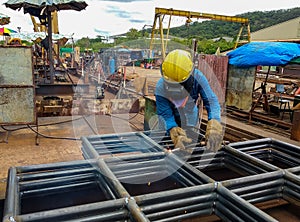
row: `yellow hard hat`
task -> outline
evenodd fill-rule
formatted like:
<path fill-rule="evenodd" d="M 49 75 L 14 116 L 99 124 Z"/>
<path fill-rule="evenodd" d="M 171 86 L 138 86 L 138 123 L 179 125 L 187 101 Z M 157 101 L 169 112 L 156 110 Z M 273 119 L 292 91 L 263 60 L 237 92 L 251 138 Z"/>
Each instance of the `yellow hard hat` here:
<path fill-rule="evenodd" d="M 193 71 L 193 64 L 192 60 L 191 55 L 190 53 L 184 50 L 181 50 L 177 49 L 172 51 L 166 56 L 166 57 L 163 62 L 161 68 L 161 72 L 164 79 L 169 82 L 174 82 L 181 83 L 187 80 L 192 73 Z"/>

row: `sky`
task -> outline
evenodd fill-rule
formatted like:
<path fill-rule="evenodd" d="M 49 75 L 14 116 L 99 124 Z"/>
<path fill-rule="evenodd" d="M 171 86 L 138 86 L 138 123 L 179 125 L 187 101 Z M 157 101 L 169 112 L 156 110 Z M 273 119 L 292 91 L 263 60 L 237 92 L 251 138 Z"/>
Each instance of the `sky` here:
<path fill-rule="evenodd" d="M 148 28 L 153 25 L 155 10 L 156 7 L 165 8 L 172 8 L 178 10 L 209 13 L 232 16 L 238 15 L 246 12 L 263 11 L 267 11 L 300 7 L 300 0 L 274 0 L 270 1 L 264 0 L 205 0 L 207 1 L 199 0 L 86 0 L 87 6 L 85 10 L 80 11 L 64 10 L 58 12 L 59 33 L 73 36 L 76 40 L 84 37 L 95 38 L 98 36 L 109 36 L 122 34 L 128 32 L 132 27 L 140 31 L 145 25 Z M 21 32 L 33 32 L 33 25 L 29 15 L 23 13 L 23 10 L 17 11 L 7 8 L 4 4 L 8 0 L 0 0 L 0 13 L 4 14 L 10 17 L 11 23 L 5 26 L 17 31 L 19 26 Z M 171 27 L 184 25 L 186 18 L 180 17 L 173 17 L 171 21 Z M 164 27 L 168 27 L 168 18 L 164 20 Z"/>

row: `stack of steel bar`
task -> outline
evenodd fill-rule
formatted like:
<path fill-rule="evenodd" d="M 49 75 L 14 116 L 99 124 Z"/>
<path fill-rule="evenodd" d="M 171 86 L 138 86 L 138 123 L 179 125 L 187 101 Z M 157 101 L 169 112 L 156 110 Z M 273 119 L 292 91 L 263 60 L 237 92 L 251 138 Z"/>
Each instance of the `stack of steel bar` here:
<path fill-rule="evenodd" d="M 216 153 L 209 153 L 204 146 L 195 146 L 203 136 L 199 134 L 194 137 L 193 143 L 186 148 L 192 150 L 190 154 L 171 151 L 174 147 L 170 138 L 163 132 L 152 131 L 126 133 L 82 137 L 82 153 L 86 160 L 78 161 L 20 167 L 12 167 L 9 171 L 4 213 L 4 221 L 177 221 L 274 221 L 280 220 L 267 210 L 279 206 L 287 205 L 300 206 L 300 147 L 295 146 L 270 139 L 264 139 L 234 143 L 223 146 L 221 150 Z M 299 210 L 290 213 L 299 214 Z"/>
<path fill-rule="evenodd" d="M 300 154 L 299 150 L 299 146 L 298 146 L 274 139 L 270 138 L 263 138 L 265 139 L 260 139 L 241 142 L 231 143 L 230 146 L 241 151 L 257 158 L 263 160 L 283 169 L 299 166 Z"/>
<path fill-rule="evenodd" d="M 134 154 L 138 153 L 161 152 L 162 148 L 156 143 L 151 139 L 141 132 L 130 132 L 132 133 L 112 134 L 99 135 L 84 137 L 82 137 L 82 151 L 84 158 L 90 159 L 95 158 L 109 156 Z"/>

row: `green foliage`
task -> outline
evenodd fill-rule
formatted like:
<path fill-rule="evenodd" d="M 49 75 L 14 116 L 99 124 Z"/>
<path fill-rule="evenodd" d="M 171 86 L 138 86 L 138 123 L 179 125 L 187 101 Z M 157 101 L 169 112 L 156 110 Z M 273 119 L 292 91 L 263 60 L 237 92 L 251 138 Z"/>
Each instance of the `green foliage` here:
<path fill-rule="evenodd" d="M 241 24 L 235 23 L 212 20 L 208 21 L 198 22 L 197 21 L 192 23 L 188 26 L 184 25 L 179 27 L 175 27 L 170 29 L 170 35 L 172 35 L 183 38 L 189 38 L 192 36 L 196 36 L 202 39 L 210 39 L 218 37 L 222 37 L 226 36 L 236 38 Z M 300 13 L 300 7 L 298 8 L 277 10 L 269 11 L 262 11 L 250 12 L 242 14 L 236 15 L 238 17 L 248 18 L 250 22 L 251 33 L 267 27 L 292 19 L 299 17 Z"/>
<path fill-rule="evenodd" d="M 240 24 L 238 23 L 211 20 L 200 22 L 196 21 L 187 25 L 189 26 L 184 25 L 177 27 L 171 28 L 169 34 L 176 37 L 172 39 L 172 43 L 178 43 L 191 48 L 192 43 L 192 39 L 198 40 L 198 51 L 207 54 L 214 54 L 219 47 L 221 52 L 229 50 L 234 47 L 234 41 L 230 42 L 225 41 L 222 37 L 230 37 L 235 39 L 240 29 Z M 135 42 L 137 48 L 147 47 L 150 43 L 144 39 L 151 33 L 151 29 L 145 29 L 138 31 L 137 29 L 131 28 L 123 37 L 119 37 L 115 39 L 114 43 L 108 43 L 100 36 L 94 39 L 90 39 L 87 37 L 76 41 L 75 45 L 80 47 L 82 52 L 86 48 L 91 48 L 94 52 L 98 52 L 100 48 L 108 48 L 117 45 L 129 44 L 127 42 Z M 296 8 L 268 11 L 261 11 L 251 12 L 235 15 L 238 17 L 249 18 L 251 31 L 252 32 L 286 21 L 300 16 L 300 7 Z M 242 36 L 246 35 L 246 29 L 243 30 Z M 213 41 L 214 38 L 221 38 L 217 41 Z M 134 47 L 131 44 L 130 47 Z"/>

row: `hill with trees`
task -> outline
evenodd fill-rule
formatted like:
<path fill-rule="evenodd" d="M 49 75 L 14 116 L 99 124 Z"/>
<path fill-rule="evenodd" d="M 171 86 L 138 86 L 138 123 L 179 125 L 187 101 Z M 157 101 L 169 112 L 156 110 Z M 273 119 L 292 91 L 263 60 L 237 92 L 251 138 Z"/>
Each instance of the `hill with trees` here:
<path fill-rule="evenodd" d="M 236 23 L 227 22 L 212 20 L 207 20 L 209 21 L 197 22 L 197 21 L 187 26 L 185 25 L 179 27 L 175 27 L 170 29 L 170 35 L 179 36 L 177 37 L 186 38 L 197 37 L 200 39 L 211 39 L 224 36 L 236 38 L 239 30 L 240 24 Z M 300 7 L 297 8 L 287 9 L 268 11 L 262 11 L 250 12 L 242 14 L 234 15 L 238 17 L 248 18 L 250 22 L 251 33 L 267 27 L 271 26 L 296 18 L 300 16 Z"/>
<path fill-rule="evenodd" d="M 236 38 L 240 28 L 240 24 L 231 22 L 226 22 L 214 20 L 207 20 L 202 22 L 195 21 L 188 25 L 184 25 L 177 27 L 170 28 L 169 35 L 177 37 L 171 41 L 173 41 L 190 46 L 193 38 L 198 40 L 198 52 L 209 54 L 215 53 L 218 48 L 222 51 L 226 51 L 232 49 L 234 46 L 234 40 L 232 42 L 228 42 L 225 37 Z M 251 32 L 253 32 L 296 18 L 300 16 L 300 7 L 297 8 L 267 11 L 259 11 L 251 12 L 235 15 L 235 16 L 249 19 Z M 84 38 L 80 39 L 75 43 L 83 49 L 86 48 L 91 48 L 95 51 L 97 51 L 101 48 L 106 48 L 121 44 L 124 42 L 138 39 L 148 37 L 151 32 L 151 29 L 139 30 L 132 28 L 125 34 L 127 38 L 116 38 L 114 44 L 110 43 L 111 44 L 106 43 L 100 36 L 94 39 Z M 219 40 L 214 40 L 219 37 Z M 245 28 L 243 32 L 246 32 Z M 243 35 L 247 33 L 242 33 Z"/>

